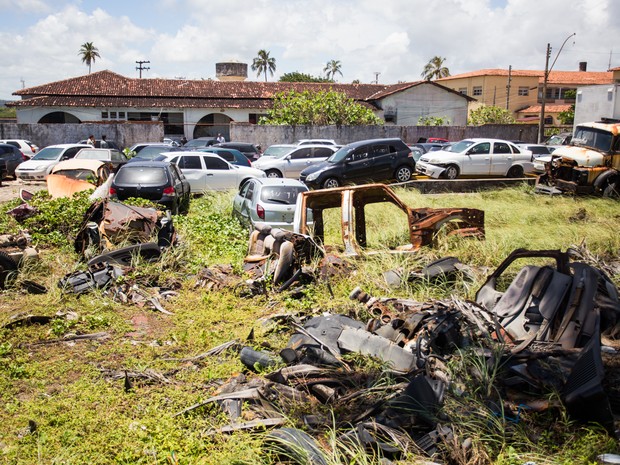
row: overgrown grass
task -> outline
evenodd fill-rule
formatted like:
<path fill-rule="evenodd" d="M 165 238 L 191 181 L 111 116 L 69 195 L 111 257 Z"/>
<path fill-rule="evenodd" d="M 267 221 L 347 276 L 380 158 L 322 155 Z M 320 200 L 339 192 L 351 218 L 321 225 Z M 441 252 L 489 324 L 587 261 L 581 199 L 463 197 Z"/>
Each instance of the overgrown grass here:
<path fill-rule="evenodd" d="M 17 288 L 0 293 L 0 326 L 19 313 L 52 316 L 58 312 L 75 314 L 75 319 L 57 319 L 51 324 L 0 329 L 0 462 L 19 464 L 86 464 L 269 463 L 261 448 L 261 434 L 210 435 L 210 429 L 227 423 L 215 407 L 205 407 L 177 417 L 176 413 L 215 394 L 220 384 L 243 371 L 235 351 L 194 361 L 183 361 L 234 338 L 256 347 L 280 349 L 290 335 L 264 323 L 264 318 L 279 313 L 317 314 L 326 311 L 363 316 L 363 307 L 348 299 L 349 292 L 357 285 L 376 296 L 395 296 L 420 300 L 454 296 L 471 297 L 490 269 L 498 264 L 515 248 L 562 249 L 584 241 L 593 253 L 617 261 L 620 242 L 617 232 L 620 206 L 608 199 L 539 197 L 526 187 L 481 193 L 427 196 L 404 190 L 396 192 L 408 205 L 424 207 L 464 207 L 484 209 L 486 220 L 486 241 L 445 238 L 434 248 L 426 248 L 411 256 L 380 255 L 350 263 L 344 271 L 307 287 L 302 300 L 283 293 L 242 299 L 235 291 L 198 288 L 196 275 L 205 266 L 230 263 L 239 274 L 247 246 L 247 231 L 231 218 L 229 193 L 193 199 L 189 215 L 175 218 L 181 246 L 166 253 L 161 263 L 143 264 L 124 279 L 127 283 L 150 284 L 176 290 L 177 295 L 161 303 L 174 315 L 165 315 L 140 304 L 120 303 L 99 291 L 79 296 L 63 294 L 56 285 L 62 276 L 83 266 L 72 250 L 72 235 L 85 205 L 81 200 L 60 202 L 55 206 L 42 200 L 43 216 L 34 221 L 42 258 L 21 270 L 18 283 L 26 279 L 37 281 L 50 289 L 47 295 L 29 295 Z M 445 406 L 459 420 L 456 439 L 474 438 L 478 461 L 454 463 L 493 463 L 511 465 L 531 460 L 537 463 L 589 463 L 597 453 L 616 451 L 617 447 L 601 430 L 577 427 L 564 418 L 548 420 L 533 442 L 532 430 L 523 432 L 512 424 L 498 421 L 492 408 L 480 404 L 478 396 L 460 397 Z M 396 290 L 388 288 L 382 274 L 391 269 L 417 270 L 434 259 L 450 254 L 474 268 L 474 283 L 443 284 L 411 283 Z M 403 234 L 388 216 L 368 217 L 376 242 L 398 242 Z M 134 381 L 132 388 L 126 391 L 123 379 L 111 377 L 110 372 L 148 372 L 162 373 L 169 382 Z M 379 463 L 377 458 L 361 456 L 354 449 L 347 454 L 330 456 L 330 463 L 350 463 L 352 454 L 359 463 Z M 107 332 L 108 338 L 78 342 L 56 341 L 66 335 Z M 14 204 L 0 206 L 0 232 L 16 232 L 19 226 L 1 213 Z M 525 412 L 523 426 L 533 427 L 532 414 Z M 360 360 L 371 371 L 382 367 Z M 336 240 L 339 234 L 332 228 L 328 233 Z M 255 340 L 245 341 L 253 328 Z M 492 369 L 483 376 L 495 376 Z"/>

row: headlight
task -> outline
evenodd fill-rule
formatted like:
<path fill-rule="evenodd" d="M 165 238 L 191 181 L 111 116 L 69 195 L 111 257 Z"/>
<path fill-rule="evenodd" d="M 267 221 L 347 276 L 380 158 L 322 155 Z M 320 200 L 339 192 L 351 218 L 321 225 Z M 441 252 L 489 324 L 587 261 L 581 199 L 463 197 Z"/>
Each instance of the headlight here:
<path fill-rule="evenodd" d="M 320 173 L 321 172 L 317 172 L 319 171 L 312 173 L 307 176 L 306 179 L 308 181 L 313 181 L 317 179 Z"/>

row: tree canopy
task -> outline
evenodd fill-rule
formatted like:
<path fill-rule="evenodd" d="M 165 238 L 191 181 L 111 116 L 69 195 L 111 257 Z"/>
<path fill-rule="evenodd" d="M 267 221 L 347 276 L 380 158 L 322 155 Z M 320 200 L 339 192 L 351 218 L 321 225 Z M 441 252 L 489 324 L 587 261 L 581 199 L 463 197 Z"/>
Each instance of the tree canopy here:
<path fill-rule="evenodd" d="M 275 58 L 269 56 L 269 52 L 264 50 L 259 50 L 256 58 L 254 58 L 251 67 L 252 71 L 257 71 L 257 77 L 264 73 L 265 79 L 265 83 L 267 80 L 267 73 L 269 72 L 272 77 L 276 69 L 276 62 Z"/>
<path fill-rule="evenodd" d="M 421 75 L 424 79 L 429 81 L 431 80 L 450 76 L 449 69 L 443 65 L 446 59 L 439 56 L 435 56 L 426 64 Z"/>
<path fill-rule="evenodd" d="M 89 70 L 89 75 L 91 72 L 91 65 L 95 62 L 96 58 L 100 58 L 98 50 L 93 44 L 93 42 L 87 42 L 82 44 L 80 49 L 78 53 L 82 58 L 82 62 L 88 66 Z"/>
<path fill-rule="evenodd" d="M 279 80 L 281 82 L 317 82 L 321 83 L 328 82 L 332 82 L 330 79 L 321 77 L 316 77 L 309 74 L 299 72 L 295 71 L 296 72 L 291 72 L 282 74 Z"/>
<path fill-rule="evenodd" d="M 258 124 L 275 125 L 367 125 L 382 124 L 382 120 L 375 115 L 372 110 L 356 102 L 351 98 L 347 97 L 344 93 L 331 90 L 312 92 L 308 91 L 298 92 L 292 90 L 278 94 L 274 97 L 273 108 L 267 112 L 267 117 L 261 118 Z"/>
<path fill-rule="evenodd" d="M 468 124 L 476 126 L 486 124 L 513 124 L 516 122 L 510 111 L 500 107 L 492 106 L 482 106 L 470 112 Z"/>
<path fill-rule="evenodd" d="M 338 60 L 330 60 L 326 65 L 323 70 L 326 74 L 327 79 L 330 80 L 334 80 L 335 76 L 335 74 L 340 74 L 342 77 L 341 66 L 342 66 L 340 61 Z"/>

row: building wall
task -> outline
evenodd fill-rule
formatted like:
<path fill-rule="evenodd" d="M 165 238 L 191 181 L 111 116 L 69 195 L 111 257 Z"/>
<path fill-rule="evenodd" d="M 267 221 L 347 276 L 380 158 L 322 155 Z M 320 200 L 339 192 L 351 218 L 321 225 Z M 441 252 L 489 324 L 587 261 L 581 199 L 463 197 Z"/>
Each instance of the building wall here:
<path fill-rule="evenodd" d="M 450 125 L 467 125 L 468 99 L 442 89 L 430 84 L 422 84 L 382 99 L 381 104 L 384 113 L 396 110 L 396 124 L 402 126 L 414 126 L 418 124 L 421 117 L 436 117 L 447 118 Z"/>
<path fill-rule="evenodd" d="M 577 96 L 575 106 L 575 110 L 574 125 L 586 122 L 598 121 L 602 118 L 611 118 L 620 119 L 620 84 L 609 84 L 607 85 L 586 86 L 577 88 Z"/>

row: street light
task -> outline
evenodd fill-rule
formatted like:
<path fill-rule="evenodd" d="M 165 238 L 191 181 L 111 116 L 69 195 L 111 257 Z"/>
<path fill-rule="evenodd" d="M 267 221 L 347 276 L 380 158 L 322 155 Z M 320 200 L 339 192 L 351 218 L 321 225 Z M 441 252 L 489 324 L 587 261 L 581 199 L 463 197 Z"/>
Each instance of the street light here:
<path fill-rule="evenodd" d="M 544 129 L 545 125 L 544 121 L 545 115 L 545 110 L 546 92 L 548 77 L 564 46 L 568 40 L 572 37 L 576 36 L 576 32 L 567 37 L 564 41 L 557 54 L 553 62 L 549 68 L 549 60 L 551 53 L 551 47 L 549 43 L 547 44 L 546 59 L 542 91 L 541 102 L 540 118 L 539 122 L 538 139 L 538 143 L 540 144 L 544 135 Z"/>

